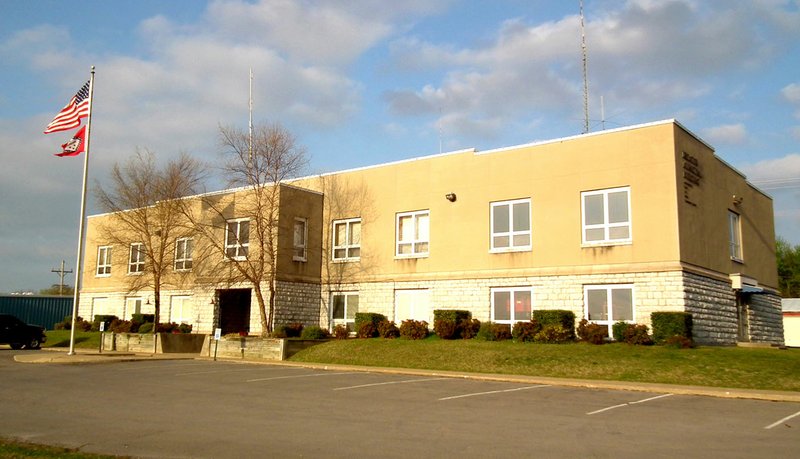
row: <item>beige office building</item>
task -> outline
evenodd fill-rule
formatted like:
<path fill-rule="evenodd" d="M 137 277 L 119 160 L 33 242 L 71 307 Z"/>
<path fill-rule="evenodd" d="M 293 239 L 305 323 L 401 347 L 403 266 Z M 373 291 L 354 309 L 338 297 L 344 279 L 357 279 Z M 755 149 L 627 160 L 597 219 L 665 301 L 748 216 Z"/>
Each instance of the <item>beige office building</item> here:
<path fill-rule="evenodd" d="M 715 155 L 713 148 L 673 119 L 659 122 L 486 151 L 465 150 L 303 178 L 281 185 L 275 313 L 275 324 L 299 321 L 328 327 L 352 323 L 355 312 L 378 312 L 399 323 L 409 318 L 431 321 L 434 309 L 465 309 L 479 320 L 509 323 L 530 319 L 532 309 L 568 309 L 581 318 L 609 326 L 620 320 L 650 325 L 650 314 L 655 311 L 685 311 L 693 314 L 695 340 L 701 343 L 783 342 L 781 303 L 778 296 L 772 199 L 746 181 L 746 177 Z M 182 280 L 162 292 L 162 319 L 191 323 L 197 333 L 261 331 L 252 285 L 223 283 L 199 269 L 202 243 L 198 235 L 183 234 L 173 263 Z M 99 215 L 90 217 L 79 315 L 86 317 L 105 312 L 128 318 L 133 310 L 147 312 L 153 291 L 131 292 L 126 279 L 142 264 L 132 247 L 111 246 L 100 229 L 111 216 Z M 219 235 L 245 230 L 249 220 L 231 205 Z M 241 241 L 226 248 L 228 256 L 244 256 Z M 248 193 L 241 189 L 215 193 L 221 200 Z"/>

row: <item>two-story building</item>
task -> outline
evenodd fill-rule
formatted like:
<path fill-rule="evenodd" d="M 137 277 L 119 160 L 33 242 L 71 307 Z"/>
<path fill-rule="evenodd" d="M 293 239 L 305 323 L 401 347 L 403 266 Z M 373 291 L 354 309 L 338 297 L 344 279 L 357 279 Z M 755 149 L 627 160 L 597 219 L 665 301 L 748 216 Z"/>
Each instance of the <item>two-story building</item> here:
<path fill-rule="evenodd" d="M 433 309 L 467 309 L 479 320 L 506 323 L 529 320 L 534 309 L 569 309 L 582 318 L 609 326 L 619 320 L 648 324 L 653 311 L 685 311 L 693 314 L 695 340 L 701 343 L 733 344 L 740 341 L 783 342 L 780 299 L 778 294 L 772 199 L 749 183 L 744 176 L 714 154 L 714 149 L 673 119 L 659 122 L 486 151 L 465 150 L 298 179 L 283 185 L 275 304 L 275 324 L 297 321 L 331 327 L 352 323 L 356 312 L 379 312 L 398 323 L 410 318 L 431 322 Z M 192 323 L 196 332 L 208 333 L 222 324 L 225 332 L 241 330 L 257 333 L 260 327 L 250 285 L 225 283 L 190 267 L 202 251 L 189 252 L 185 243 L 175 254 L 175 270 L 191 273 L 180 287 L 162 292 L 162 320 Z M 128 318 L 132 309 L 147 310 L 148 291 L 132 292 L 125 286 L 135 251 L 128 247 L 110 247 L 99 229 L 108 215 L 90 216 L 80 312 L 85 317 L 107 312 Z M 242 233 L 249 221 L 231 206 L 221 238 L 234 231 L 233 256 L 245 256 Z M 204 242 L 189 234 L 182 236 L 196 248 Z"/>

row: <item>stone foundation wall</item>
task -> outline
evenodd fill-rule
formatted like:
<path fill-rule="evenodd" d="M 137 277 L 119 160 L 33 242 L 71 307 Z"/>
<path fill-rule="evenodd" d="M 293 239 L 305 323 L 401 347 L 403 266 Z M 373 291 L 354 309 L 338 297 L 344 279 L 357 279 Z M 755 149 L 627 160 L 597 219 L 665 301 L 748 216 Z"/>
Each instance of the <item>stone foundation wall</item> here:
<path fill-rule="evenodd" d="M 735 294 L 729 282 L 717 280 L 687 272 L 683 274 L 683 283 L 685 310 L 693 315 L 693 340 L 700 344 L 713 344 L 732 345 L 737 342 L 738 329 Z"/>
<path fill-rule="evenodd" d="M 751 342 L 763 342 L 781 345 L 784 345 L 784 333 L 781 300 L 778 295 L 769 293 L 750 294 L 749 311 L 750 336 Z"/>

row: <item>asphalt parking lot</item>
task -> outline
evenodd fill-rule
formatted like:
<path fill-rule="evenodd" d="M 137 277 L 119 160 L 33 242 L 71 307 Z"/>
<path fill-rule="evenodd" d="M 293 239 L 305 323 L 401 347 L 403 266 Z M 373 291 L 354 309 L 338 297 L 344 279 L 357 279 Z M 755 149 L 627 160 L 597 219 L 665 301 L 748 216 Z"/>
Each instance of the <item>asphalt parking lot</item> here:
<path fill-rule="evenodd" d="M 120 362 L 97 365 L 35 365 L 12 362 L 12 351 L 0 349 L 0 436 L 73 447 L 86 451 L 145 457 L 551 457 L 800 457 L 800 403 L 729 399 L 673 394 L 590 389 L 428 376 L 323 370 L 302 367 L 199 360 Z"/>

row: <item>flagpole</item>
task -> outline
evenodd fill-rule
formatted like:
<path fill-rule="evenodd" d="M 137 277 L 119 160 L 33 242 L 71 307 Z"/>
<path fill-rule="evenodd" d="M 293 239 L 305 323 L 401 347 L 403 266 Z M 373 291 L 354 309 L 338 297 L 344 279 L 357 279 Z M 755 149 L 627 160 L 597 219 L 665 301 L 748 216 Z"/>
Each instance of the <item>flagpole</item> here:
<path fill-rule="evenodd" d="M 74 291 L 70 343 L 68 355 L 75 355 L 74 347 L 75 341 L 75 332 L 77 320 L 77 315 L 82 284 L 83 268 L 82 264 L 83 260 L 84 237 L 86 206 L 86 198 L 90 148 L 91 128 L 93 97 L 93 88 L 95 72 L 95 67 L 91 65 L 91 73 L 89 87 L 89 100 L 85 135 L 84 160 L 84 166 L 82 184 L 79 231 L 78 236 L 75 286 Z"/>

